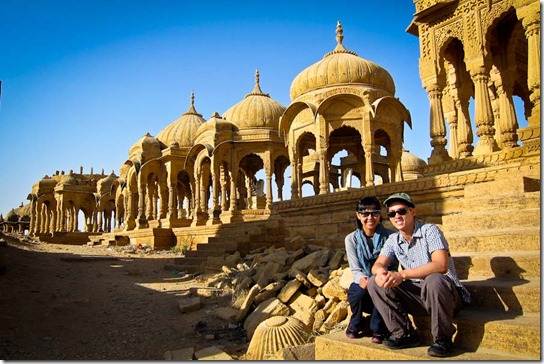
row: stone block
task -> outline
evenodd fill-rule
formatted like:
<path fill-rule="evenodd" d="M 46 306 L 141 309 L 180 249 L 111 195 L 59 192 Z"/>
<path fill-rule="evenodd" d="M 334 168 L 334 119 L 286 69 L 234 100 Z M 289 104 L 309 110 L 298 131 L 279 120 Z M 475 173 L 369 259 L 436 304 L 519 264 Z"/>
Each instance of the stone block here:
<path fill-rule="evenodd" d="M 327 281 L 328 279 L 328 275 L 323 272 L 319 271 L 315 269 L 313 269 L 308 273 L 307 278 L 314 286 L 319 287 L 323 286 Z"/>
<path fill-rule="evenodd" d="M 200 297 L 190 297 L 186 296 L 188 297 L 181 297 L 178 301 L 178 306 L 181 313 L 185 313 L 192 312 L 198 310 L 202 307 L 202 303 L 200 299 Z"/>
<path fill-rule="evenodd" d="M 296 279 L 294 279 L 290 281 L 285 285 L 277 296 L 278 300 L 279 300 L 284 303 L 287 303 L 291 298 L 299 289 L 302 285 L 302 284 L 303 283 Z"/>
<path fill-rule="evenodd" d="M 215 346 L 211 346 L 203 349 L 196 352 L 195 353 L 194 355 L 197 360 L 233 360 L 233 358 L 225 352 L 219 348 Z"/>
<path fill-rule="evenodd" d="M 291 315 L 298 319 L 302 322 L 308 327 L 312 327 L 314 319 L 313 316 L 314 313 L 317 309 L 317 304 L 314 299 L 310 297 L 299 292 L 296 293 L 290 301 L 288 305 L 293 313 Z"/>
<path fill-rule="evenodd" d="M 297 361 L 311 361 L 315 360 L 315 343 L 309 343 L 309 344 L 294 346 L 287 347 L 282 349 L 276 353 L 276 360 Z"/>
<path fill-rule="evenodd" d="M 334 277 L 327 282 L 323 287 L 322 293 L 325 297 L 329 299 L 336 298 L 341 301 L 347 301 L 347 293 L 345 289 L 340 285 L 340 277 Z"/>
<path fill-rule="evenodd" d="M 275 296 L 277 292 L 278 292 L 285 286 L 287 282 L 283 280 L 273 282 L 269 284 L 260 291 L 255 298 L 254 302 L 258 304 L 266 300 Z"/>
<path fill-rule="evenodd" d="M 194 359 L 194 347 L 189 347 L 191 348 L 184 348 L 176 350 L 170 350 L 165 352 L 164 355 L 164 360 L 183 361 L 189 361 Z"/>
<path fill-rule="evenodd" d="M 330 252 L 328 249 L 322 249 L 309 254 L 302 258 L 294 262 L 290 269 L 292 270 L 298 269 L 304 273 L 306 273 L 313 269 L 325 266 L 329 258 Z"/>
<path fill-rule="evenodd" d="M 239 311 L 234 308 L 229 306 L 222 306 L 224 307 L 220 307 L 216 308 L 213 312 L 213 315 L 221 319 L 231 323 L 235 322 L 237 313 Z"/>

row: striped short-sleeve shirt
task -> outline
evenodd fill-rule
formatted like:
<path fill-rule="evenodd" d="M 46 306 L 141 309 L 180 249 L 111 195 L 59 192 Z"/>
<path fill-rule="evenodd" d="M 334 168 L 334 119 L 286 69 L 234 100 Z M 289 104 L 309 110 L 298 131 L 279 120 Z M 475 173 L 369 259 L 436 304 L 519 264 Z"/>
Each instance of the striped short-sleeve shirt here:
<path fill-rule="evenodd" d="M 446 274 L 461 291 L 463 299 L 466 303 L 470 303 L 471 299 L 470 294 L 466 288 L 460 283 L 455 268 L 453 259 L 449 251 L 449 246 L 446 240 L 438 226 L 428 223 L 422 223 L 416 220 L 414 231 L 412 235 L 412 242 L 407 242 L 399 231 L 389 236 L 382 249 L 380 254 L 388 257 L 392 259 L 396 258 L 404 269 L 416 268 L 431 262 L 431 255 L 435 250 L 445 249 L 448 253 L 448 270 Z"/>

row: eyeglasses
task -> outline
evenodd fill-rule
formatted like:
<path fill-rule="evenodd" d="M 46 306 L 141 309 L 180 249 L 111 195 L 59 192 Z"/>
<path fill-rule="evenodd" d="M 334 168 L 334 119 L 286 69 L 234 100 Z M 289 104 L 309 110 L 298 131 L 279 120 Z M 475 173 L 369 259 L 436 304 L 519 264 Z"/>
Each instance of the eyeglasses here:
<path fill-rule="evenodd" d="M 395 217 L 397 213 L 402 216 L 406 215 L 408 211 L 406 208 L 401 208 L 395 211 L 389 211 L 385 214 L 390 218 L 394 218 Z"/>
<path fill-rule="evenodd" d="M 374 210 L 370 211 L 358 211 L 362 216 L 366 218 L 367 217 L 370 215 L 374 216 L 372 217 L 376 217 L 380 216 L 381 211 L 379 210 Z"/>

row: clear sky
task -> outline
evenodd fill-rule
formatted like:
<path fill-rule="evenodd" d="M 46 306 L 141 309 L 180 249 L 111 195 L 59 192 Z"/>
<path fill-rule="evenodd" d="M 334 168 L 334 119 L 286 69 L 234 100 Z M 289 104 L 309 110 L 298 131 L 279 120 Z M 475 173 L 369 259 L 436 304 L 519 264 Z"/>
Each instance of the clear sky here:
<path fill-rule="evenodd" d="M 290 105 L 289 91 L 292 81 L 301 71 L 319 60 L 336 46 L 336 22 L 341 21 L 344 31 L 344 47 L 390 71 L 396 85 L 396 96 L 411 112 L 413 129 L 405 128 L 405 148 L 426 161 L 430 155 L 429 118 L 429 101 L 420 81 L 418 67 L 419 51 L 418 38 L 405 32 L 416 10 L 412 0 L 353 1 L 289 0 L 274 1 L 102 0 L 2 0 L 0 4 L 0 78 L 2 85 L 0 112 L 0 159 L 2 171 L 0 181 L 0 212 L 5 216 L 13 208 L 25 203 L 34 183 L 58 170 L 89 173 L 92 167 L 95 172 L 116 173 L 128 157 L 128 149 L 147 132 L 154 136 L 189 109 L 191 90 L 195 92 L 195 108 L 207 120 L 215 112 L 223 113 L 254 89 L 255 69 L 259 69 L 261 89 L 284 106 Z"/>

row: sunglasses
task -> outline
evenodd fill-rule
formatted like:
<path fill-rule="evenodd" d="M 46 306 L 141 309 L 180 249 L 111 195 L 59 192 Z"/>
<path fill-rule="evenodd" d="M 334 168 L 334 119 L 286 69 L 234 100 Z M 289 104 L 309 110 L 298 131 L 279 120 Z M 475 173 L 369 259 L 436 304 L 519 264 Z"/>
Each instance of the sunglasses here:
<path fill-rule="evenodd" d="M 402 216 L 406 215 L 408 211 L 406 208 L 401 208 L 395 211 L 389 211 L 385 214 L 390 218 L 394 218 L 395 217 L 397 213 Z"/>
<path fill-rule="evenodd" d="M 376 217 L 380 216 L 381 211 L 379 210 L 374 210 L 370 211 L 358 211 L 362 216 L 366 218 L 367 217 L 370 215 L 374 216 L 372 217 Z"/>

